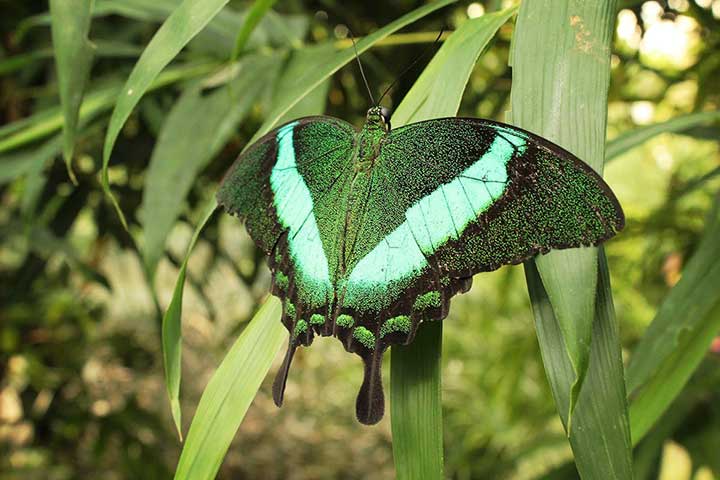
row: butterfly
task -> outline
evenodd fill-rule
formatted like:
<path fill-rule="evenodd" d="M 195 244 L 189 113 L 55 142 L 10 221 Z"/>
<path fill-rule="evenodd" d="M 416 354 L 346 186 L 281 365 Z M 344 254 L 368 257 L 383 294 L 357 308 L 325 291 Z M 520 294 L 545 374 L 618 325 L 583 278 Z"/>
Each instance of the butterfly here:
<path fill-rule="evenodd" d="M 595 245 L 615 235 L 624 225 L 624 214 L 615 196 L 599 175 L 571 153 L 537 135 L 509 125 L 482 119 L 453 117 L 429 120 L 391 129 L 389 112 L 381 105 L 369 108 L 364 126 L 359 131 L 345 121 L 327 116 L 313 116 L 291 121 L 268 133 L 239 156 L 221 183 L 216 199 L 228 211 L 244 220 L 250 236 L 269 259 L 272 276 L 271 292 L 283 301 L 282 321 L 290 334 L 287 353 L 273 385 L 274 402 L 280 407 L 289 369 L 297 346 L 310 346 L 315 335 L 338 337 L 347 351 L 358 354 L 364 361 L 364 379 L 356 401 L 357 420 L 368 425 L 378 422 L 385 413 L 381 371 L 382 353 L 391 345 L 411 343 L 421 323 L 446 318 L 451 297 L 470 288 L 473 275 L 523 261 L 550 250 Z"/>

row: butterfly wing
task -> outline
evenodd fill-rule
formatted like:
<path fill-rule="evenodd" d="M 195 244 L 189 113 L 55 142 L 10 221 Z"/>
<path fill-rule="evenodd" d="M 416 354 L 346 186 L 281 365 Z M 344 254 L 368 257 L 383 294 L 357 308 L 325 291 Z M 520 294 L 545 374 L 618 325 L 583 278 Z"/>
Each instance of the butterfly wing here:
<path fill-rule="evenodd" d="M 263 137 L 237 159 L 222 182 L 217 197 L 219 203 L 229 212 L 245 220 L 249 234 L 260 248 L 270 257 L 270 266 L 273 273 L 273 292 L 283 300 L 283 322 L 291 333 L 290 344 L 284 365 L 276 378 L 275 393 L 276 403 L 281 404 L 288 369 L 297 343 L 310 343 L 309 324 L 315 319 L 325 319 L 334 294 L 333 286 L 336 258 L 328 258 L 324 252 L 336 252 L 340 238 L 333 232 L 342 231 L 342 206 L 346 198 L 348 173 L 352 168 L 351 160 L 356 132 L 350 124 L 333 117 L 306 117 L 284 125 Z"/>
<path fill-rule="evenodd" d="M 479 119 L 447 118 L 416 123 L 392 131 L 382 148 L 373 170 L 373 187 L 351 262 L 353 266 L 345 285 L 343 309 L 354 312 L 356 323 L 372 333 L 375 343 L 371 350 L 358 349 L 369 364 L 379 364 L 380 353 L 391 343 L 410 343 L 420 321 L 442 319 L 447 315 L 450 297 L 469 287 L 472 275 L 508 264 L 515 264 L 548 250 L 593 245 L 613 236 L 624 224 L 623 213 L 614 195 L 599 175 L 569 152 L 531 133 L 503 124 Z M 358 415 L 374 416 L 371 410 L 381 408 L 371 397 L 358 400 Z"/>

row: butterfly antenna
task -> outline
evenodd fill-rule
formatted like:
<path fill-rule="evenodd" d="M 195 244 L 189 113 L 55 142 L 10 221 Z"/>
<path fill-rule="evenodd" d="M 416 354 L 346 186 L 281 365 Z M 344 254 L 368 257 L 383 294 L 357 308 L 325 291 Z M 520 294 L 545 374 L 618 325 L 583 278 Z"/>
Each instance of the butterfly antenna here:
<path fill-rule="evenodd" d="M 378 103 L 379 104 L 387 93 L 391 90 L 400 79 L 413 67 L 424 57 L 428 54 L 439 41 L 441 38 L 445 30 L 443 26 L 438 35 L 431 45 L 427 47 L 398 75 L 388 88 L 384 91 L 379 100 Z"/>
<path fill-rule="evenodd" d="M 372 103 L 372 105 L 376 105 L 373 96 L 363 69 L 363 67 L 356 47 L 356 43 L 354 39 L 354 36 L 352 32 L 348 27 L 349 32 L 355 54 L 356 59 L 359 66 L 360 72 L 367 90 L 369 96 Z"/>

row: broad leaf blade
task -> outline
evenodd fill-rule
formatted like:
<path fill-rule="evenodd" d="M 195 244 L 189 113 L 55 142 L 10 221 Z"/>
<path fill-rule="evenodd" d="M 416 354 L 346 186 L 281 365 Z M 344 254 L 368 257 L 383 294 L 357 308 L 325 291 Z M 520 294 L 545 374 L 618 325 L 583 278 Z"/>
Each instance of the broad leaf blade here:
<path fill-rule="evenodd" d="M 632 465 L 623 374 L 613 308 L 605 261 L 601 259 L 599 271 L 595 249 L 575 249 L 554 252 L 526 263 L 526 273 L 544 362 L 559 412 L 570 438 L 578 469 L 584 478 L 632 478 Z M 522 4 L 513 41 L 512 121 L 517 125 L 544 136 L 573 152 L 599 172 L 603 170 L 610 60 L 609 55 L 615 16 L 615 2 L 582 2 L 578 0 L 539 0 Z M 547 49 L 547 41 L 552 37 L 553 49 Z M 603 449 L 596 448 L 598 444 L 606 445 Z"/>
<path fill-rule="evenodd" d="M 720 197 L 716 197 L 715 205 L 706 222 L 706 230 L 696 252 L 683 270 L 681 279 L 672 289 L 634 351 L 627 369 L 627 384 L 631 402 L 631 420 L 634 443 L 639 441 L 678 395 L 707 352 L 712 341 L 720 329 L 720 255 Z"/>
<path fill-rule="evenodd" d="M 242 420 L 276 355 L 287 338 L 287 333 L 279 319 L 281 312 L 281 303 L 276 297 L 270 297 L 250 322 L 228 353 L 212 377 L 204 392 L 197 409 L 175 473 L 175 479 L 190 479 L 195 480 L 214 479 L 226 452 Z"/>
<path fill-rule="evenodd" d="M 93 57 L 93 48 L 88 38 L 93 0 L 50 0 L 50 9 L 52 21 L 52 40 L 58 77 L 60 98 L 64 117 L 63 135 L 64 139 L 63 155 L 69 176 L 76 183 L 71 165 L 80 108 Z"/>
<path fill-rule="evenodd" d="M 584 386 L 580 393 L 570 434 L 570 441 L 575 457 L 576 466 L 583 479 L 603 480 L 608 479 L 626 480 L 632 478 L 632 460 L 630 446 L 630 431 L 627 415 L 622 413 L 627 409 L 622 373 L 622 363 L 617 326 L 612 300 L 606 259 L 601 248 L 599 258 L 598 283 L 593 338 L 589 364 Z M 564 343 L 557 319 L 542 281 L 533 262 L 527 262 L 525 266 L 526 274 L 543 361 L 562 422 L 567 426 L 571 379 L 575 373 L 564 350 Z"/>
<path fill-rule="evenodd" d="M 127 229 L 127 223 L 118 203 L 110 189 L 108 173 L 109 160 L 116 140 L 123 126 L 134 108 L 162 70 L 203 27 L 226 5 L 228 0 L 184 0 L 158 30 L 139 59 L 121 91 L 111 117 L 106 136 L 103 150 L 102 185 L 105 192 L 113 204 L 123 224 Z"/>
<path fill-rule="evenodd" d="M 573 152 L 598 171 L 602 171 L 603 158 L 602 154 L 606 125 L 606 96 L 609 80 L 609 45 L 614 17 L 609 6 L 583 6 L 572 0 L 567 0 L 550 6 L 550 2 L 543 1 L 522 5 L 513 43 L 512 121 L 517 125 L 541 135 Z M 587 367 L 589 358 L 597 274 L 596 249 L 573 249 L 553 252 L 537 259 L 538 269 L 555 311 L 575 377 L 572 385 L 568 416 L 570 421 Z M 588 42 L 581 31 L 594 31 L 592 43 L 576 45 L 576 37 Z M 544 43 L 546 38 L 554 38 L 555 48 L 549 51 Z M 573 95 L 566 94 L 572 80 Z M 558 85 L 567 85 L 560 90 Z M 537 20 L 546 16 L 541 23 Z"/>
<path fill-rule="evenodd" d="M 393 451 L 397 477 L 401 479 L 434 479 L 443 477 L 443 446 L 441 394 L 441 364 L 442 322 L 432 322 L 421 327 L 412 345 L 391 348 L 391 419 L 393 438 Z M 398 107 L 392 118 L 394 126 L 398 126 L 427 119 L 456 115 L 465 87 L 476 61 L 500 27 L 516 12 L 517 8 L 513 8 L 467 21 L 449 37 L 425 69 Z"/>

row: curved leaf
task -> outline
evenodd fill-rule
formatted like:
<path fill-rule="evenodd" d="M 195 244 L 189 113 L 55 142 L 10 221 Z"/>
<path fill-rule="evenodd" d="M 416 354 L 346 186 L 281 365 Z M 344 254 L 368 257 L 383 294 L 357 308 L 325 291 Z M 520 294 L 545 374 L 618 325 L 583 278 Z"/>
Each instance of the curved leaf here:
<path fill-rule="evenodd" d="M 63 132 L 64 142 L 63 153 L 68 173 L 74 184 L 76 181 L 71 166 L 79 113 L 85 87 L 93 60 L 93 48 L 88 38 L 93 0 L 50 0 L 50 9 L 52 20 L 52 37 L 59 87 L 59 91 L 64 117 Z"/>
<path fill-rule="evenodd" d="M 120 131 L 134 108 L 161 71 L 204 26 L 227 4 L 228 0 L 183 0 L 154 35 L 132 71 L 119 95 L 112 114 L 106 135 L 103 151 L 103 163 L 101 177 L 103 189 L 113 204 L 123 224 L 127 229 L 127 222 L 110 188 L 108 170 L 110 156 Z"/>

